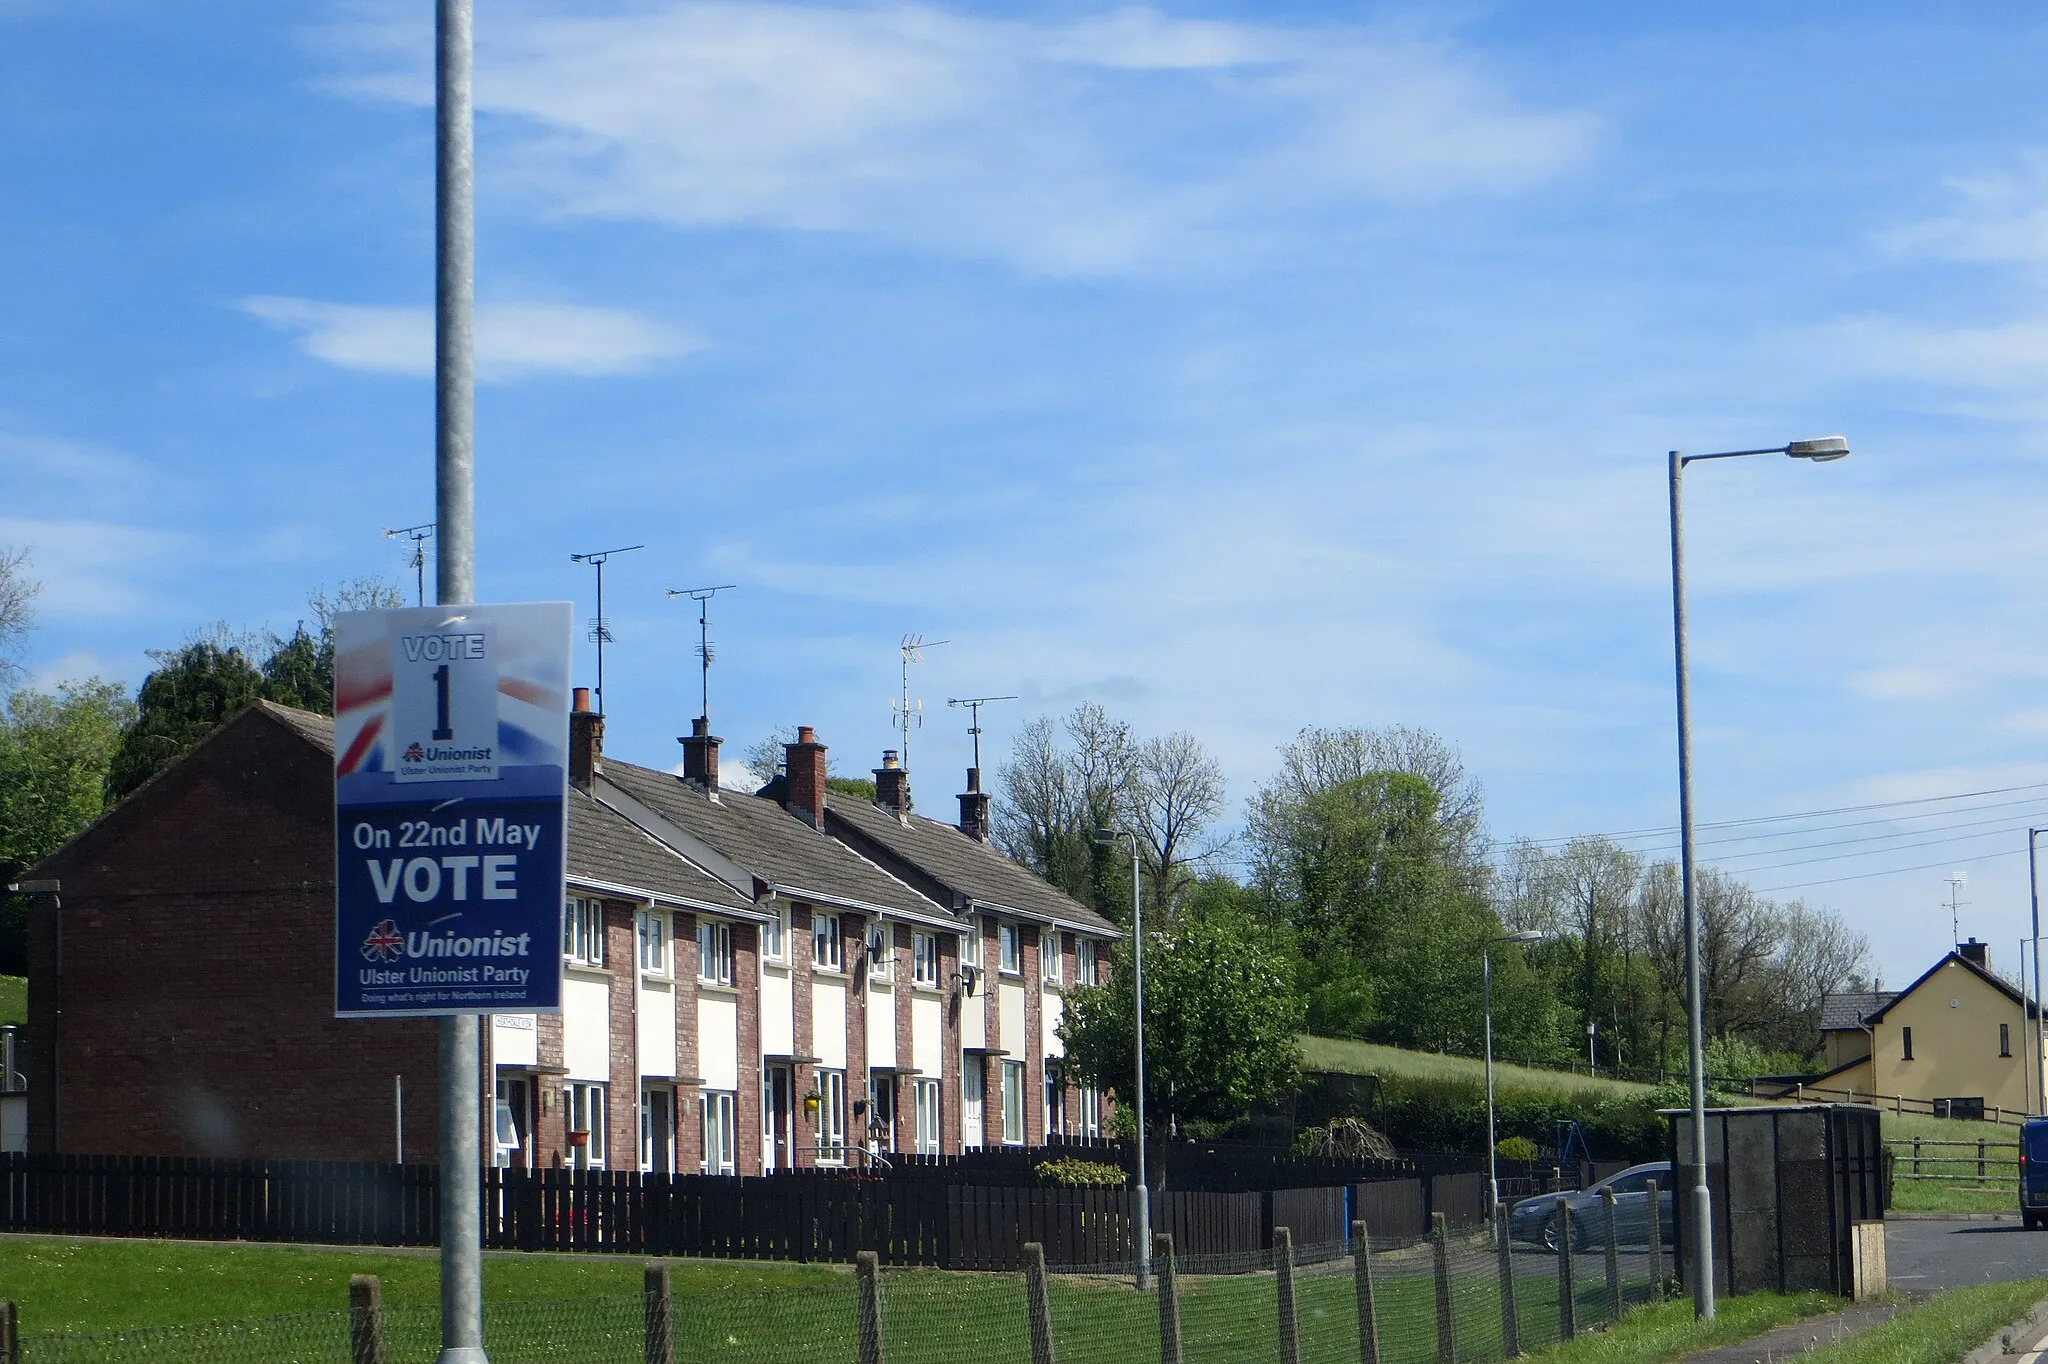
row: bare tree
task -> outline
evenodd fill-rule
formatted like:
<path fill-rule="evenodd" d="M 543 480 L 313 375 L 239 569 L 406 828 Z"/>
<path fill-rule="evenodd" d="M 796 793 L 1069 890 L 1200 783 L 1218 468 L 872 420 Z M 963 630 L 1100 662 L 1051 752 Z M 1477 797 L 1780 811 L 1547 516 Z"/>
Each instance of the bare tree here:
<path fill-rule="evenodd" d="M 1447 841 L 1453 863 L 1462 868 L 1470 889 L 1482 889 L 1488 876 L 1482 787 L 1467 771 L 1457 747 L 1432 731 L 1408 726 L 1388 726 L 1383 728 L 1337 727 L 1306 727 L 1281 749 L 1281 766 L 1261 794 L 1279 798 L 1279 805 L 1301 800 L 1377 771 L 1407 773 L 1425 780 L 1438 795 L 1437 821 Z"/>
<path fill-rule="evenodd" d="M 1203 837 L 1225 808 L 1225 781 L 1220 766 L 1192 733 L 1177 732 L 1138 744 L 1127 799 L 1129 821 L 1144 845 L 1145 872 L 1155 907 L 1169 914 L 1194 865 L 1216 855 L 1223 846 Z"/>
<path fill-rule="evenodd" d="M 759 782 L 765 785 L 782 773 L 786 763 L 786 745 L 797 740 L 797 725 L 783 725 L 776 727 L 768 734 L 742 750 L 740 760 Z"/>
<path fill-rule="evenodd" d="M 998 769 L 995 832 L 997 844 L 1082 902 L 1117 920 L 1127 915 L 1130 891 L 1116 850 L 1094 842 L 1095 831 L 1122 824 L 1137 771 L 1137 751 L 1127 723 L 1112 719 L 1101 705 L 1084 702 L 1059 722 L 1043 716 L 1028 723 L 1015 741 L 1010 758 Z"/>
<path fill-rule="evenodd" d="M 27 575 L 32 558 L 32 547 L 0 546 L 0 690 L 11 689 L 21 673 L 21 659 L 27 636 L 35 624 L 35 601 L 42 585 Z"/>

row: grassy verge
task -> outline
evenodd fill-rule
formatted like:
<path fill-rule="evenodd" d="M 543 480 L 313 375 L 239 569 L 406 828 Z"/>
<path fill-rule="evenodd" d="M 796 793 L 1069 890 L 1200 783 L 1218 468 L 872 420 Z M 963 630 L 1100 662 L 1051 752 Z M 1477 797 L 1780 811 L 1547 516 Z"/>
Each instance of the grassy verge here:
<path fill-rule="evenodd" d="M 1954 1212 L 2017 1213 L 2017 1191 L 2010 1187 L 1993 1189 L 1935 1181 L 1921 1181 L 1901 1178 L 1893 1181 L 1893 1212 Z"/>
<path fill-rule="evenodd" d="M 27 981 L 25 977 L 0 975 L 0 1024 L 27 1025 Z"/>
<path fill-rule="evenodd" d="M 1936 1294 L 1921 1304 L 1900 1312 L 1889 1321 L 1853 1337 L 1818 1348 L 1803 1357 L 1802 1364 L 1952 1364 L 2024 1314 L 2028 1308 L 2048 1294 L 2048 1280 L 2038 1279 L 1960 1287 Z"/>
<path fill-rule="evenodd" d="M 1403 1075 L 1428 1080 L 1451 1079 L 1483 1083 L 1484 1065 L 1479 1059 L 1411 1051 L 1348 1039 L 1302 1036 L 1299 1041 L 1304 1066 L 1309 1070 L 1353 1074 Z M 1603 1098 L 1621 1095 L 1639 1097 L 1650 1093 L 1650 1086 L 1496 1062 L 1496 1077 L 1498 1085 Z"/>
<path fill-rule="evenodd" d="M 1655 1364 L 1698 1350 L 1731 1344 L 1759 1335 L 1789 1321 L 1838 1309 L 1842 1301 L 1829 1295 L 1814 1293 L 1791 1295 L 1760 1293 L 1720 1299 L 1713 1323 L 1697 1323 L 1689 1297 L 1639 1308 L 1605 1333 L 1583 1337 L 1536 1354 L 1547 1364 Z"/>

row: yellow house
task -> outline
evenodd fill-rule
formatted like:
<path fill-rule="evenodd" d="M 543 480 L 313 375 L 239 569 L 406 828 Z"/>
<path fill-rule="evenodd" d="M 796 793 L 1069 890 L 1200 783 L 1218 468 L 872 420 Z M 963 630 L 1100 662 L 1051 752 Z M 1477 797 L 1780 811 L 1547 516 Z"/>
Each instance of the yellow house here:
<path fill-rule="evenodd" d="M 1836 1098 L 1964 1116 L 2022 1113 L 2039 1108 L 2041 1089 L 2027 1081 L 2028 1023 L 2036 1014 L 2018 989 L 1989 970 L 1985 944 L 1972 940 L 1961 944 L 1901 991 L 1830 994 L 1823 999 L 1821 1023 L 1829 1069 L 1822 1075 L 1776 1097 Z"/>

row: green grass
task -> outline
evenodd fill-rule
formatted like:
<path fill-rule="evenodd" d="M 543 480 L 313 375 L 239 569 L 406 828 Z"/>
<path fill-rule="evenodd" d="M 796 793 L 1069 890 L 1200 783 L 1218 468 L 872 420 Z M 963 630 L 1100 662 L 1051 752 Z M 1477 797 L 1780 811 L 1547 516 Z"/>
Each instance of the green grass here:
<path fill-rule="evenodd" d="M 2016 1188 L 1989 1189 L 1940 1181 L 1894 1179 L 1892 1212 L 1933 1212 L 2016 1213 L 2018 1205 Z"/>
<path fill-rule="evenodd" d="M 23 977 L 0 975 L 0 1024 L 27 1025 L 27 979 Z"/>
<path fill-rule="evenodd" d="M 1610 1330 L 1540 1352 L 1537 1356 L 1548 1364 L 1657 1364 L 1697 1350 L 1738 1343 L 1788 1322 L 1840 1308 L 1842 1300 L 1819 1293 L 1791 1295 L 1760 1293 L 1720 1299 L 1713 1322 L 1697 1323 L 1690 1298 L 1673 1300 L 1636 1309 Z"/>
<path fill-rule="evenodd" d="M 1479 1059 L 1414 1051 L 1348 1039 L 1302 1036 L 1299 1040 L 1305 1069 L 1350 1074 L 1402 1075 L 1422 1079 L 1449 1079 L 1483 1083 L 1484 1065 Z M 1496 1062 L 1496 1081 L 1499 1086 L 1554 1091 L 1597 1098 L 1620 1096 L 1640 1097 L 1651 1092 L 1648 1085 Z"/>
<path fill-rule="evenodd" d="M 1892 1319 L 1852 1337 L 1820 1347 L 1802 1357 L 1802 1364 L 1952 1364 L 2025 1314 L 2028 1308 L 2048 1294 L 2048 1280 L 2035 1279 L 1973 1286 L 1939 1292 L 1918 1305 L 1900 1311 Z"/>

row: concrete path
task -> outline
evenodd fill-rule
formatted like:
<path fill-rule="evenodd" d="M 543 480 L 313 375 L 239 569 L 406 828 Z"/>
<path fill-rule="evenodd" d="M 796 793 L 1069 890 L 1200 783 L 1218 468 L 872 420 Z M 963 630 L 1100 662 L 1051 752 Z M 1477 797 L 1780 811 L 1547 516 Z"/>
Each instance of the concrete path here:
<path fill-rule="evenodd" d="M 1859 1333 L 1888 1319 L 1897 1309 L 1895 1304 L 1872 1303 L 1851 1306 L 1836 1312 L 1791 1323 L 1749 1340 L 1681 1356 L 1683 1364 L 1768 1364 Z"/>

